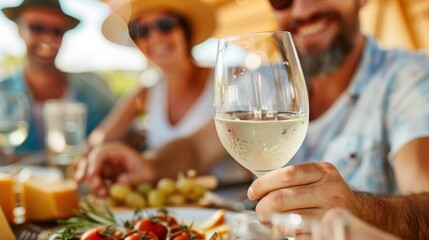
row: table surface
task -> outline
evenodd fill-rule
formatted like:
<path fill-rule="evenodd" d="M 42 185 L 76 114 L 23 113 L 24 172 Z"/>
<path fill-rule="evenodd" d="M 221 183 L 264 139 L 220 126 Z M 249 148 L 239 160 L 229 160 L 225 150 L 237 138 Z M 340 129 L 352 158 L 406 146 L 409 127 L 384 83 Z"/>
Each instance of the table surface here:
<path fill-rule="evenodd" d="M 247 190 L 251 183 L 250 181 L 240 181 L 242 182 L 222 183 L 215 189 L 209 192 L 208 193 L 213 201 L 208 207 L 213 208 L 222 208 L 233 211 L 254 210 L 256 203 L 247 199 Z M 27 231 L 40 233 L 37 238 L 27 240 L 47 239 L 49 233 L 55 230 L 58 225 L 55 220 L 50 222 L 28 222 L 16 225 L 12 225 L 12 229 L 19 240 L 22 235 L 23 231 Z M 25 158 L 21 159 L 20 164 L 34 166 L 37 171 L 37 166 L 43 166 L 45 156 L 42 154 L 32 155 L 32 158 Z M 79 192 L 84 196 L 89 193 L 88 189 L 83 184 L 79 188 Z M 7 167 L 1 167 L 0 171 L 3 169 L 8 172 L 12 166 Z M 57 172 L 49 172 L 49 174 L 61 174 Z M 40 174 L 47 174 L 43 170 Z"/>
<path fill-rule="evenodd" d="M 242 183 L 237 183 L 220 185 L 219 187 L 209 192 L 208 193 L 213 200 L 213 203 L 206 207 L 213 208 L 224 208 L 231 211 L 253 210 L 255 206 L 255 202 L 252 202 L 248 200 L 246 195 L 250 182 L 240 182 Z M 27 222 L 22 224 L 12 225 L 12 229 L 15 234 L 19 240 L 25 231 L 30 232 L 37 232 L 37 238 L 29 239 L 28 240 L 42 240 L 48 239 L 49 233 L 53 232 L 58 228 L 58 224 L 54 221 L 49 221 L 47 222 Z"/>

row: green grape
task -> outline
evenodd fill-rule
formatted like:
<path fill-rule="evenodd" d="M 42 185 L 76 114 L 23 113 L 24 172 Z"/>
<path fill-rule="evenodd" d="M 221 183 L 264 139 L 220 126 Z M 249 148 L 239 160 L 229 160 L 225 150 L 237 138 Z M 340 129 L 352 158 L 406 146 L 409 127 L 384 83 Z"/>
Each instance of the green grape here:
<path fill-rule="evenodd" d="M 153 187 L 152 184 L 148 183 L 141 183 L 136 186 L 136 191 L 140 193 L 140 194 L 147 195 L 152 189 L 153 191 Z"/>
<path fill-rule="evenodd" d="M 109 196 L 105 198 L 105 201 L 107 205 L 113 207 L 121 205 L 119 203 L 119 202 L 114 199 L 110 196 Z"/>
<path fill-rule="evenodd" d="M 185 194 L 187 194 L 192 193 L 195 186 L 196 185 L 194 180 L 189 178 L 184 177 L 177 180 L 176 185 L 176 186 L 180 193 Z"/>
<path fill-rule="evenodd" d="M 158 190 L 151 190 L 148 194 L 147 198 L 148 202 L 148 204 L 152 207 L 160 207 L 164 206 L 166 201 L 166 197 L 165 197 L 164 193 L 163 193 Z"/>
<path fill-rule="evenodd" d="M 139 209 L 143 208 L 146 206 L 146 202 L 143 196 L 140 194 L 136 192 L 129 192 L 127 196 L 126 197 L 125 202 L 127 206 Z"/>
<path fill-rule="evenodd" d="M 195 169 L 189 169 L 188 171 L 187 169 L 187 174 L 186 175 L 191 178 L 192 178 L 196 177 L 197 173 Z"/>
<path fill-rule="evenodd" d="M 185 196 L 178 194 L 172 194 L 174 195 L 170 195 L 167 199 L 167 203 L 168 205 L 172 205 L 176 206 L 185 204 L 186 203 L 186 199 Z"/>
<path fill-rule="evenodd" d="M 110 196 L 114 199 L 120 201 L 124 201 L 129 192 L 131 192 L 131 188 L 128 186 L 123 184 L 115 183 L 111 185 L 110 190 Z"/>
<path fill-rule="evenodd" d="M 188 195 L 188 199 L 190 199 L 192 201 L 196 201 L 202 198 L 206 192 L 207 191 L 206 188 L 200 185 L 196 184 L 191 194 Z"/>
<path fill-rule="evenodd" d="M 157 184 L 157 189 L 166 195 L 170 195 L 174 193 L 176 189 L 175 182 L 174 180 L 167 178 L 162 178 L 164 179 L 160 179 Z"/>

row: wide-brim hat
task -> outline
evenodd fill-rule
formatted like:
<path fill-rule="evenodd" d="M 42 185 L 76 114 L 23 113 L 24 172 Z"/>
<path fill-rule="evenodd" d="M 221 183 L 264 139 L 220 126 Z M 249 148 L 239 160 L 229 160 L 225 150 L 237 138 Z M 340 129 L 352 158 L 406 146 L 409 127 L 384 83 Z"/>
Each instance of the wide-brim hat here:
<path fill-rule="evenodd" d="M 2 9 L 2 10 L 6 17 L 15 22 L 19 16 L 22 11 L 27 8 L 34 7 L 41 7 L 51 9 L 57 11 L 63 15 L 68 18 L 69 24 L 69 29 L 75 28 L 80 22 L 81 21 L 77 19 L 65 13 L 64 13 L 58 0 L 24 0 L 21 5 L 19 5 L 15 7 L 9 7 Z"/>
<path fill-rule="evenodd" d="M 159 10 L 173 13 L 185 19 L 190 27 L 191 37 L 190 42 L 192 47 L 208 39 L 213 33 L 216 27 L 216 21 L 214 7 L 211 6 L 199 0 L 114 0 L 110 2 L 112 11 L 103 22 L 102 29 L 103 35 L 112 42 L 123 45 L 133 46 L 134 44 L 129 36 L 128 27 L 128 22 L 133 20 L 141 16 L 146 12 L 152 10 Z"/>

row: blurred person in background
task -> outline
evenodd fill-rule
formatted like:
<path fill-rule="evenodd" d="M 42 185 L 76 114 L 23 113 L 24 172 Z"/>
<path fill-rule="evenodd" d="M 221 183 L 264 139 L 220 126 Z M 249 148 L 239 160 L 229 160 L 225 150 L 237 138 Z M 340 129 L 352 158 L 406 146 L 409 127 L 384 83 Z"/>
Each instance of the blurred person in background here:
<path fill-rule="evenodd" d="M 23 69 L 0 81 L 0 89 L 27 95 L 31 113 L 28 136 L 22 145 L 18 146 L 16 150 L 17 154 L 22 154 L 38 152 L 45 150 L 44 129 L 41 110 L 44 102 L 51 99 L 82 102 L 88 107 L 87 124 L 87 133 L 91 132 L 108 113 L 113 106 L 115 99 L 110 90 L 103 80 L 91 73 L 65 73 L 56 67 L 55 60 L 60 49 L 64 35 L 67 31 L 75 28 L 81 21 L 64 13 L 58 0 L 24 0 L 20 6 L 1 9 L 5 16 L 17 24 L 18 31 L 26 46 L 27 52 Z"/>
<path fill-rule="evenodd" d="M 402 50 L 382 50 L 371 37 L 365 36 L 359 29 L 359 10 L 366 4 L 366 0 L 270 0 L 280 29 L 291 32 L 299 54 L 308 86 L 310 102 L 310 121 L 308 134 L 301 148 L 288 166 L 268 173 L 254 181 L 247 192 L 250 200 L 258 201 L 256 212 L 296 212 L 308 217 L 321 219 L 325 212 L 334 207 L 343 207 L 359 218 L 383 230 L 407 239 L 427 239 L 429 235 L 428 203 L 429 197 L 429 128 L 429 57 L 422 53 L 413 53 Z M 141 181 L 152 181 L 166 175 L 171 175 L 189 168 L 204 169 L 226 153 L 217 136 L 213 121 L 188 137 L 178 139 L 151 151 L 140 153 L 114 145 L 97 147 L 88 157 L 89 168 L 81 167 L 76 177 L 81 181 L 86 178 L 95 193 L 100 195 L 107 194 L 106 178 L 110 177 L 119 182 L 131 184 Z M 114 162 L 121 166 L 109 176 L 105 174 L 107 162 Z M 174 160 L 181 164 L 173 164 Z"/>
<path fill-rule="evenodd" d="M 147 115 L 146 145 L 147 149 L 154 149 L 174 139 L 187 136 L 191 134 L 213 119 L 212 103 L 213 99 L 213 69 L 205 67 L 198 66 L 192 56 L 191 51 L 194 46 L 208 39 L 213 33 L 216 27 L 215 12 L 211 7 L 199 0 L 154 0 L 136 1 L 116 1 L 111 2 L 113 10 L 103 23 L 103 34 L 113 42 L 128 46 L 135 46 L 147 57 L 150 63 L 157 66 L 163 76 L 152 87 L 143 86 L 134 93 L 127 96 L 89 137 L 89 145 L 94 146 L 116 140 L 125 140 L 134 120 L 141 115 Z M 212 170 L 226 182 L 228 177 L 222 172 L 235 169 L 235 180 L 248 176 L 247 171 L 233 161 L 225 161 Z M 126 144 L 117 144 L 122 148 L 127 148 Z M 181 164 L 179 160 L 176 164 Z"/>

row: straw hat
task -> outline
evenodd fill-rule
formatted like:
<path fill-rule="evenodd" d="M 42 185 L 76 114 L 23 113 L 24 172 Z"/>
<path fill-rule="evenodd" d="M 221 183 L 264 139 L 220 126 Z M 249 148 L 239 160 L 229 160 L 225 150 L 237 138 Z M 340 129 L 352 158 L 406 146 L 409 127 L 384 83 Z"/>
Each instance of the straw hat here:
<path fill-rule="evenodd" d="M 56 11 L 60 13 L 66 17 L 69 21 L 70 25 L 68 29 L 71 29 L 77 26 L 80 22 L 79 20 L 75 18 L 64 13 L 62 9 L 58 0 L 24 0 L 21 5 L 14 7 L 10 7 L 2 9 L 2 10 L 6 17 L 15 22 L 19 16 L 22 11 L 26 8 L 36 7 L 34 6 L 48 8 Z"/>
<path fill-rule="evenodd" d="M 134 44 L 128 34 L 128 22 L 143 15 L 146 12 L 152 10 L 159 10 L 174 13 L 184 18 L 188 23 L 191 29 L 191 46 L 194 46 L 204 41 L 210 37 L 216 28 L 216 24 L 215 13 L 212 7 L 199 0 L 113 0 L 110 4 L 113 10 L 111 14 L 107 17 L 103 23 L 102 30 L 104 36 L 111 41 L 122 45 L 133 46 Z"/>

